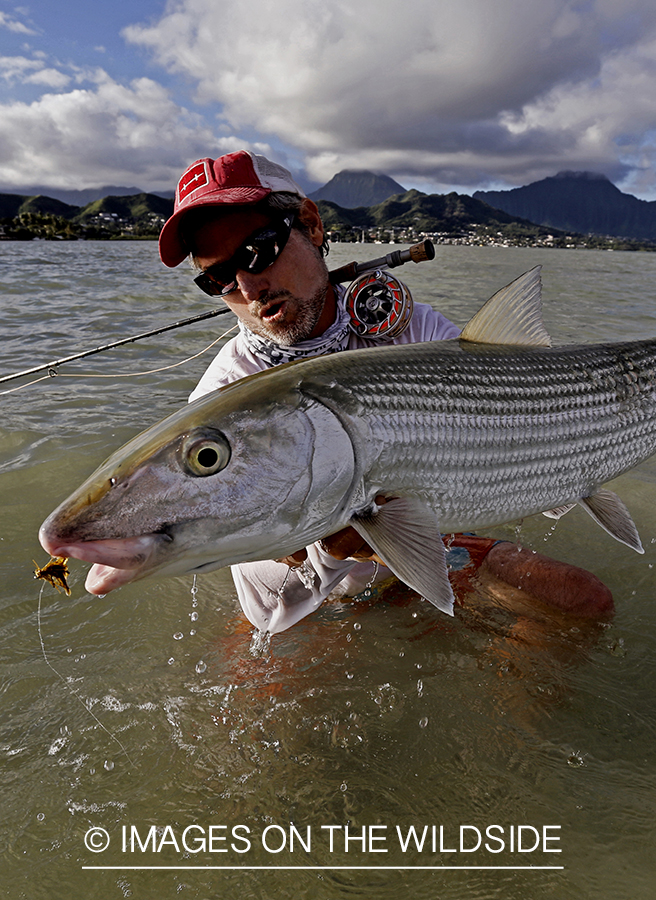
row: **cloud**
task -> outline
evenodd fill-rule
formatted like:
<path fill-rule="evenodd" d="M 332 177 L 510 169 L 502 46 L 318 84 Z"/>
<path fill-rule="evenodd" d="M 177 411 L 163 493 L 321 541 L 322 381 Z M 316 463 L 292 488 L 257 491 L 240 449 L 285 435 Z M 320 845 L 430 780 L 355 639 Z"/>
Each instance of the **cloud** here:
<path fill-rule="evenodd" d="M 22 56 L 6 56 L 0 58 L 0 75 L 8 81 L 18 80 L 22 81 L 29 77 L 29 73 L 41 69 L 45 66 L 42 61 L 38 59 L 32 59 Z"/>
<path fill-rule="evenodd" d="M 254 129 L 303 153 L 310 176 L 322 181 L 345 167 L 379 168 L 402 180 L 415 177 L 465 185 L 498 180 L 519 184 L 567 168 L 591 168 L 621 177 L 638 171 L 644 182 L 655 161 L 653 143 L 644 135 L 656 130 L 656 110 L 650 110 L 656 67 L 656 7 L 652 0 L 497 0 L 416 0 L 410 5 L 399 0 L 280 0 L 275 4 L 262 0 L 227 5 L 211 0 L 171 0 L 157 23 L 131 26 L 122 32 L 128 41 L 149 49 L 158 64 L 194 83 L 197 103 L 221 103 L 227 123 L 235 130 Z"/>
<path fill-rule="evenodd" d="M 247 144 L 241 137 L 226 135 L 218 137 L 199 116 L 178 106 L 161 85 L 149 78 L 138 78 L 126 86 L 117 82 L 100 68 L 90 72 L 76 72 L 78 82 L 92 85 L 58 93 L 46 93 L 33 103 L 17 102 L 0 105 L 0 184 L 12 189 L 36 184 L 54 187 L 82 188 L 113 184 L 134 184 L 148 190 L 173 189 L 188 160 L 207 155 L 207 149 L 212 147 L 218 153 L 231 151 Z M 37 65 L 13 61 L 3 71 L 56 81 L 58 73 L 44 66 L 29 74 Z M 261 152 L 271 152 L 267 144 L 255 147 Z"/>
<path fill-rule="evenodd" d="M 0 28 L 4 28 L 15 33 L 33 35 L 37 33 L 25 25 L 21 22 L 5 13 L 0 12 Z"/>

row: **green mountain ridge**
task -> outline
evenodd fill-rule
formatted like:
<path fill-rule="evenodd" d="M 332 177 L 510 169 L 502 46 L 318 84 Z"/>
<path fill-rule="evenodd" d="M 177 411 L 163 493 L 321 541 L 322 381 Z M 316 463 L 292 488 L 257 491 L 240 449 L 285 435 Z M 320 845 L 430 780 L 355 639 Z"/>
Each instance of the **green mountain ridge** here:
<path fill-rule="evenodd" d="M 344 170 L 339 172 L 328 182 L 322 187 L 307 196 L 314 201 L 323 200 L 335 203 L 343 208 L 351 209 L 361 207 L 369 207 L 380 203 L 393 195 L 405 192 L 405 188 L 389 176 L 365 170 Z"/>
<path fill-rule="evenodd" d="M 374 205 L 349 208 L 328 200 L 316 201 L 331 240 L 348 241 L 414 242 L 428 236 L 437 241 L 486 244 L 563 246 L 611 246 L 616 249 L 638 249 L 638 241 L 609 238 L 582 238 L 582 230 L 556 228 L 552 221 L 537 225 L 534 219 L 492 206 L 480 197 L 458 194 L 426 194 L 414 189 L 392 195 Z M 157 238 L 162 226 L 173 210 L 173 201 L 151 193 L 142 192 L 132 195 L 108 195 L 80 208 L 43 195 L 0 194 L 0 239 L 11 240 L 51 239 L 55 240 Z M 642 249 L 655 249 L 648 238 L 643 240 Z M 625 197 L 607 181 L 607 187 Z M 647 207 L 652 205 L 630 198 Z"/>
<path fill-rule="evenodd" d="M 473 196 L 513 215 L 524 217 L 544 225 L 585 234 L 608 235 L 646 241 L 656 241 L 656 201 L 646 201 L 620 191 L 606 176 L 595 173 L 565 171 L 526 186 L 505 191 L 476 191 Z"/>
<path fill-rule="evenodd" d="M 444 195 L 432 194 L 428 195 L 416 190 L 412 190 L 395 195 L 374 206 L 346 209 L 328 201 L 320 200 L 317 203 L 326 228 L 331 231 L 348 231 L 372 228 L 434 234 L 458 234 L 473 228 L 482 227 L 532 235 L 545 235 L 554 231 L 496 209 L 467 195 L 461 195 L 454 192 Z"/>
<path fill-rule="evenodd" d="M 120 236 L 157 237 L 162 226 L 173 210 L 173 201 L 144 191 L 135 195 L 121 196 L 108 196 L 79 207 L 42 195 L 0 194 L 0 219 L 5 239 L 16 239 L 25 240 L 35 237 L 69 239 L 90 237 L 97 238 Z"/>

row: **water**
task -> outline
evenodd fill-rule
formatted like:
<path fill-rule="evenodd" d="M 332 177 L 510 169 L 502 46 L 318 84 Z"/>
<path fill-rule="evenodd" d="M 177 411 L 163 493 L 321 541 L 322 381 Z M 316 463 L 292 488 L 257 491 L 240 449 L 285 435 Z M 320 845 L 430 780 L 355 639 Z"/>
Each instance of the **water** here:
<path fill-rule="evenodd" d="M 607 536 L 579 509 L 556 524 L 539 516 L 516 529 L 524 545 L 593 570 L 614 592 L 618 613 L 608 626 L 594 626 L 537 611 L 470 612 L 450 620 L 418 601 L 327 605 L 255 655 L 228 573 L 140 582 L 101 599 L 84 593 L 85 564 L 71 560 L 71 598 L 43 586 L 40 628 L 51 669 L 44 661 L 36 618 L 41 583 L 32 579 L 33 560 L 47 562 L 36 538 L 40 522 L 108 453 L 146 425 L 180 407 L 212 355 L 154 375 L 120 376 L 166 366 L 197 352 L 233 323 L 228 316 L 62 367 L 62 375 L 0 398 L 0 475 L 4 510 L 0 525 L 0 775 L 3 791 L 0 819 L 2 889 L 13 898 L 231 897 L 248 898 L 435 898 L 652 898 L 656 871 L 653 849 L 656 834 L 655 649 L 656 461 L 649 461 L 613 484 L 631 509 L 647 552 L 641 558 Z M 209 301 L 192 284 L 189 270 L 161 267 L 154 243 L 54 243 L 0 244 L 3 325 L 2 371 L 15 371 L 206 311 Z M 537 263 L 543 263 L 545 320 L 558 344 L 656 335 L 656 256 L 648 254 L 438 247 L 436 262 L 402 270 L 417 299 L 428 299 L 461 325 L 495 289 Z M 509 851 L 520 825 L 548 831 L 560 853 Z M 501 848 L 494 825 L 504 828 L 504 852 L 457 852 L 460 825 L 470 848 L 479 829 L 492 850 Z M 331 248 L 332 265 L 385 251 L 351 245 Z M 564 866 L 554 869 L 389 869 L 404 866 Z M 428 829 L 423 850 L 402 847 L 411 826 Z M 514 539 L 514 524 L 494 532 Z M 524 828 L 524 846 L 532 846 L 534 831 Z M 153 870 L 146 866 L 202 867 Z"/>

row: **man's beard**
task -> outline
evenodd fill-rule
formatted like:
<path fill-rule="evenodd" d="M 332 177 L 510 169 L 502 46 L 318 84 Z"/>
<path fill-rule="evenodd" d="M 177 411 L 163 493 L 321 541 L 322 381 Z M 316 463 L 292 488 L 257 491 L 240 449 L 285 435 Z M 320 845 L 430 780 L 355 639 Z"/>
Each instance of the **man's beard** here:
<path fill-rule="evenodd" d="M 326 298 L 327 288 L 322 287 L 308 300 L 298 305 L 298 309 L 292 321 L 277 324 L 270 328 L 259 318 L 256 323 L 249 324 L 249 328 L 255 333 L 281 346 L 288 347 L 308 339 L 312 334 L 322 314 Z M 282 291 L 274 295 L 270 295 L 264 299 L 267 303 L 278 298 L 282 300 L 292 297 L 289 293 Z"/>

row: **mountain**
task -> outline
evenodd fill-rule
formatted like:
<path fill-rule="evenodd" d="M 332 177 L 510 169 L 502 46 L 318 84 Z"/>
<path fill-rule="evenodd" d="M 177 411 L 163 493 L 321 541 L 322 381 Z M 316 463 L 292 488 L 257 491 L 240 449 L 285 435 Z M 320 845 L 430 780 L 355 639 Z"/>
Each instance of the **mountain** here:
<path fill-rule="evenodd" d="M 370 207 L 362 207 L 354 209 L 343 208 L 332 202 L 318 200 L 318 206 L 326 227 L 332 230 L 343 228 L 381 228 L 410 229 L 416 232 L 435 233 L 459 233 L 478 226 L 535 235 L 546 232 L 544 228 L 505 212 L 467 195 L 460 195 L 454 192 L 444 195 L 432 194 L 428 195 L 416 190 L 411 190 L 400 195 L 396 195 Z"/>
<path fill-rule="evenodd" d="M 343 170 L 335 175 L 330 181 L 321 188 L 308 195 L 313 201 L 324 200 L 334 203 L 344 208 L 352 208 L 373 206 L 382 202 L 393 195 L 405 193 L 405 188 L 388 176 L 364 170 Z"/>
<path fill-rule="evenodd" d="M 570 172 L 566 171 L 526 186 L 506 191 L 478 191 L 473 194 L 474 198 L 506 212 L 554 228 L 586 234 L 610 235 L 641 240 L 656 240 L 656 201 L 645 201 L 628 194 L 623 193 L 603 175 L 587 172 Z"/>
<path fill-rule="evenodd" d="M 166 220 L 173 212 L 173 200 L 164 198 L 157 195 L 141 192 L 130 196 L 109 196 L 94 201 L 82 207 L 70 205 L 56 199 L 39 195 L 31 196 L 12 194 L 0 194 L 0 240 L 30 240 L 36 238 L 55 240 L 130 238 L 156 238 Z"/>
<path fill-rule="evenodd" d="M 75 190 L 60 189 L 42 186 L 32 186 L 21 189 L 22 196 L 42 195 L 59 200 L 67 204 L 79 207 L 83 207 L 92 202 L 109 195 L 114 196 L 122 196 L 135 195 L 142 192 L 140 188 L 136 187 L 106 186 L 95 188 Z"/>
<path fill-rule="evenodd" d="M 154 194 L 141 192 L 131 196 L 107 196 L 86 205 L 82 210 L 78 210 L 77 220 L 84 224 L 90 220 L 100 216 L 108 216 L 126 220 L 134 220 L 135 223 L 140 224 L 153 217 L 166 219 L 173 213 L 173 201 Z"/>
<path fill-rule="evenodd" d="M 79 207 L 71 205 L 50 197 L 41 195 L 0 194 L 0 218 L 13 218 L 28 212 L 33 213 L 49 214 L 68 219 L 74 218 L 80 211 Z"/>

